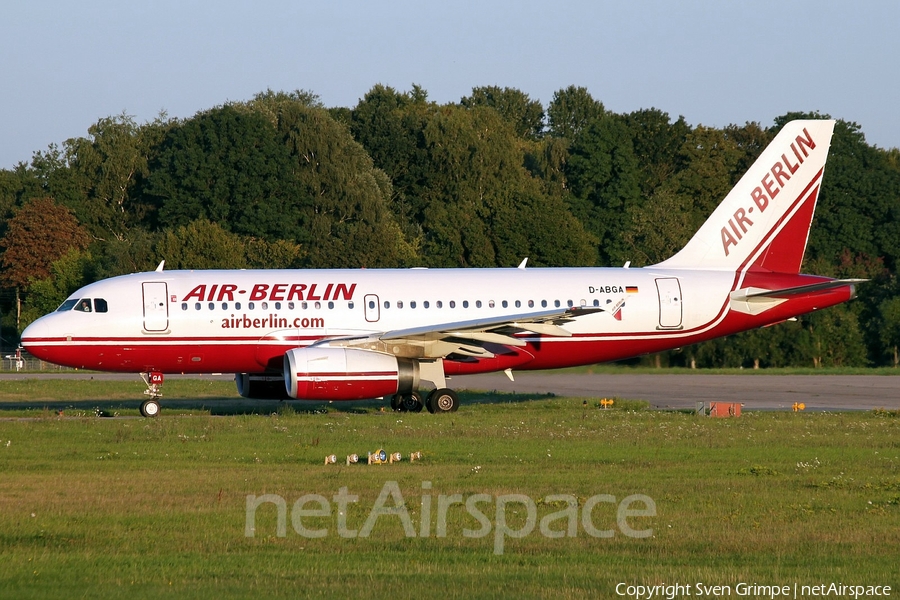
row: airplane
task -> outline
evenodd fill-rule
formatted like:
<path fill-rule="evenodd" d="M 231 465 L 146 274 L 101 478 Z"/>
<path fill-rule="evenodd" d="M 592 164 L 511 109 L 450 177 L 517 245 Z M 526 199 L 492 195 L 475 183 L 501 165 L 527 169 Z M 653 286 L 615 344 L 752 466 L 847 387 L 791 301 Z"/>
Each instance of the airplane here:
<path fill-rule="evenodd" d="M 164 260 L 156 271 L 119 276 L 89 284 L 72 294 L 56 311 L 33 322 L 22 334 L 21 344 L 37 358 L 74 368 L 141 374 L 148 388 L 139 412 L 146 417 L 158 415 L 164 374 L 234 372 L 238 393 L 246 398 L 339 401 L 387 398 L 394 410 L 448 413 L 459 409 L 459 395 L 447 386 L 448 376 L 486 372 L 549 369 L 614 361 L 675 348 L 776 323 L 853 299 L 860 280 L 799 274 L 834 128 L 833 120 L 800 120 L 787 123 L 681 251 L 656 265 L 633 268 L 527 268 L 527 258 L 516 268 L 460 269 L 230 270 L 164 271 Z M 424 398 L 419 387 L 431 390 Z"/>

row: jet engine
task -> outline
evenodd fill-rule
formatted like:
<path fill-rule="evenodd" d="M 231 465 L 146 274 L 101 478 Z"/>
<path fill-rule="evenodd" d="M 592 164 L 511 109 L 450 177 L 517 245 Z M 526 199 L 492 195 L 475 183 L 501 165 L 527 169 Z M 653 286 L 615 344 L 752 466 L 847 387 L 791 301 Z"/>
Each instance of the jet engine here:
<path fill-rule="evenodd" d="M 419 366 L 418 361 L 373 351 L 348 348 L 317 346 L 290 350 L 285 355 L 284 362 L 285 384 L 289 397 L 299 399 L 324 400 L 356 400 L 411 393 L 418 388 L 419 380 Z"/>

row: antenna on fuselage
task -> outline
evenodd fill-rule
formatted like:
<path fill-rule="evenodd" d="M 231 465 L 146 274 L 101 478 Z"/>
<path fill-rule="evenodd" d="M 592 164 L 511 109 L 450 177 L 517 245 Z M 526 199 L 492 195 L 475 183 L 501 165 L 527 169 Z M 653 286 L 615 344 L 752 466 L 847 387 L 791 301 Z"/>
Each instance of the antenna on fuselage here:
<path fill-rule="evenodd" d="M 165 262 L 163 259 L 155 270 L 157 272 L 162 272 L 164 268 Z"/>
<path fill-rule="evenodd" d="M 523 271 L 526 267 L 526 264 L 528 260 L 528 257 L 527 257 L 523 259 L 523 260 L 518 266 L 517 268 L 519 269 L 523 269 Z"/>

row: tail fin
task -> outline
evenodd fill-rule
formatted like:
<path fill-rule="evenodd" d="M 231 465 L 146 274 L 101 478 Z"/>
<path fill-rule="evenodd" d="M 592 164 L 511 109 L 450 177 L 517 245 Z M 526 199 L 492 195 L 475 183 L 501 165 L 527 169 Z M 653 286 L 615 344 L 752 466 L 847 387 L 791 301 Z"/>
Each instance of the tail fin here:
<path fill-rule="evenodd" d="M 806 247 L 810 226 L 821 185 L 822 177 L 835 122 L 831 120 L 798 120 L 787 123 L 683 249 L 667 260 L 659 263 L 657 267 L 742 271 L 751 268 L 784 273 L 798 273 Z"/>

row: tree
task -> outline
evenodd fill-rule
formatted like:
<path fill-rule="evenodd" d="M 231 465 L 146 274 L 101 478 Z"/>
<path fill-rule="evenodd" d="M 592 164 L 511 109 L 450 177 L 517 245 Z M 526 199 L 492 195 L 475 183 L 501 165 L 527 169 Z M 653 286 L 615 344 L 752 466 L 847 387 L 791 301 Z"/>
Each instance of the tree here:
<path fill-rule="evenodd" d="M 274 125 L 263 115 L 232 106 L 224 106 L 200 114 L 171 128 L 166 135 L 150 170 L 143 193 L 150 203 L 158 207 L 157 227 L 177 227 L 198 219 L 207 219 L 232 232 L 271 240 L 288 239 L 303 242 L 309 229 L 300 206 L 307 200 L 298 187 L 289 151 L 277 134 Z"/>
<path fill-rule="evenodd" d="M 605 264 L 620 263 L 633 258 L 622 235 L 630 228 L 629 218 L 633 206 L 640 201 L 639 172 L 627 128 L 621 118 L 607 114 L 590 122 L 574 139 L 566 169 L 567 180 L 571 191 L 570 201 L 573 213 L 600 242 L 600 259 Z"/>
<path fill-rule="evenodd" d="M 65 144 L 68 165 L 73 178 L 79 184 L 80 192 L 72 207 L 81 222 L 87 226 L 95 238 L 102 240 L 110 238 L 122 241 L 126 239 L 129 228 L 144 218 L 147 210 L 136 201 L 135 187 L 148 173 L 148 156 L 152 145 L 158 142 L 172 123 L 162 113 L 155 121 L 140 127 L 131 116 L 124 113 L 118 116 L 102 118 L 88 129 L 89 137 L 69 139 Z"/>
<path fill-rule="evenodd" d="M 26 327 L 40 317 L 56 310 L 63 301 L 93 278 L 91 253 L 72 248 L 63 256 L 50 265 L 50 273 L 47 278 L 39 279 L 32 278 L 27 299 L 23 303 L 21 318 L 21 327 Z"/>
<path fill-rule="evenodd" d="M 156 254 L 166 261 L 166 267 L 170 269 L 243 269 L 248 267 L 243 243 L 239 236 L 226 230 L 219 225 L 204 219 L 200 219 L 165 231 L 156 246 Z"/>
<path fill-rule="evenodd" d="M 427 168 L 422 168 L 421 203 L 425 206 L 422 222 L 424 233 L 423 250 L 431 266 L 513 266 L 527 255 L 535 265 L 557 265 L 594 264 L 593 241 L 569 211 L 561 197 L 546 193 L 544 183 L 534 178 L 525 167 L 525 154 L 521 140 L 495 110 L 484 107 L 471 108 L 444 107 L 430 114 L 422 133 L 427 154 Z"/>
<path fill-rule="evenodd" d="M 544 128 L 544 111 L 540 102 L 536 100 L 531 100 L 527 94 L 515 88 L 501 88 L 497 86 L 474 87 L 471 95 L 460 100 L 461 105 L 467 108 L 473 108 L 477 106 L 487 106 L 496 110 L 504 120 L 510 123 L 518 136 L 528 139 L 538 139 L 542 135 Z"/>
<path fill-rule="evenodd" d="M 624 116 L 624 121 L 629 131 L 635 156 L 641 171 L 641 188 L 644 195 L 649 197 L 657 188 L 675 174 L 682 166 L 679 154 L 691 130 L 683 116 L 671 124 L 668 113 L 652 108 L 635 111 Z"/>
<path fill-rule="evenodd" d="M 568 88 L 555 92 L 547 110 L 549 132 L 551 136 L 571 139 L 576 138 L 588 124 L 602 116 L 605 112 L 603 104 L 592 97 L 585 87 L 568 86 Z"/>
<path fill-rule="evenodd" d="M 391 184 L 385 173 L 376 167 L 361 145 L 352 138 L 346 127 L 336 121 L 323 109 L 295 105 L 285 105 L 279 114 L 277 129 L 281 142 L 288 151 L 299 195 L 305 201 L 298 209 L 309 229 L 303 245 L 308 266 L 321 268 L 394 267 L 406 265 L 416 261 L 415 248 L 407 242 L 389 207 L 391 199 Z"/>
<path fill-rule="evenodd" d="M 16 289 L 17 318 L 15 324 L 20 325 L 22 293 L 29 288 L 33 280 L 45 279 L 49 276 L 51 264 L 73 249 L 84 250 L 88 247 L 89 237 L 69 210 L 57 204 L 51 198 L 35 198 L 21 207 L 10 221 L 7 232 L 0 242 L 0 248 L 4 248 L 1 265 L 0 281 Z"/>
<path fill-rule="evenodd" d="M 892 360 L 892 365 L 895 369 L 900 363 L 900 354 L 898 354 L 898 346 L 900 346 L 900 297 L 895 297 L 883 300 L 879 306 L 882 324 L 880 331 L 881 340 L 885 347 L 890 349 Z"/>
<path fill-rule="evenodd" d="M 350 130 L 353 136 L 363 147 L 372 159 L 375 166 L 385 172 L 392 184 L 392 195 L 390 207 L 406 237 L 412 242 L 421 236 L 420 224 L 423 218 L 423 184 L 426 179 L 429 165 L 423 134 L 424 127 L 431 115 L 438 107 L 427 101 L 427 93 L 418 86 L 414 86 L 411 92 L 399 92 L 390 87 L 378 84 L 369 91 L 351 112 Z"/>

